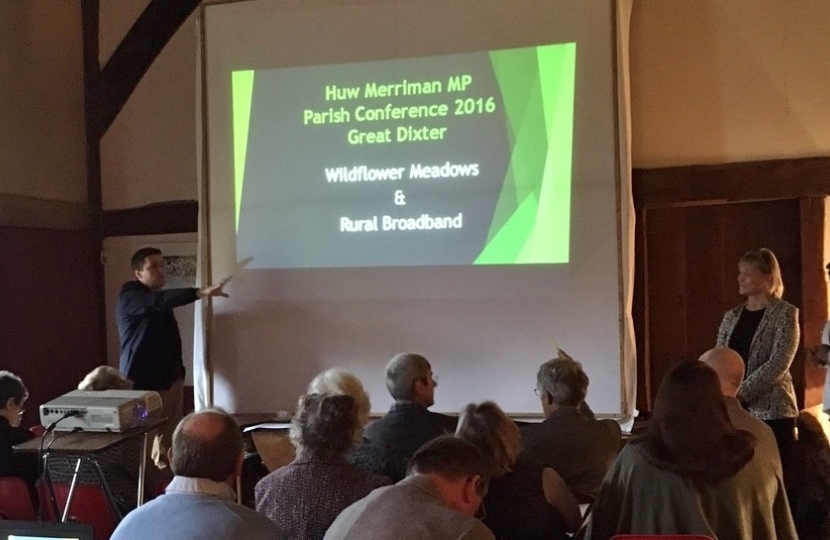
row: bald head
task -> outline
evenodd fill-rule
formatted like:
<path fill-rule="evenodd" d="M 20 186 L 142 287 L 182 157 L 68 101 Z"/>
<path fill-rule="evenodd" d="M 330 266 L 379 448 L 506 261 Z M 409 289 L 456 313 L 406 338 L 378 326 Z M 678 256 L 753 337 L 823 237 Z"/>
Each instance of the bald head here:
<path fill-rule="evenodd" d="M 738 390 L 744 377 L 745 368 L 743 360 L 737 352 L 727 347 L 716 347 L 705 352 L 699 359 L 712 368 L 717 373 L 722 393 L 726 396 L 733 397 L 737 396 Z"/>
<path fill-rule="evenodd" d="M 220 409 L 208 409 L 186 416 L 178 425 L 173 436 L 171 452 L 171 467 L 174 473 L 179 476 L 210 479 L 217 481 L 228 481 L 236 477 L 243 455 L 243 442 L 240 429 L 232 417 Z"/>

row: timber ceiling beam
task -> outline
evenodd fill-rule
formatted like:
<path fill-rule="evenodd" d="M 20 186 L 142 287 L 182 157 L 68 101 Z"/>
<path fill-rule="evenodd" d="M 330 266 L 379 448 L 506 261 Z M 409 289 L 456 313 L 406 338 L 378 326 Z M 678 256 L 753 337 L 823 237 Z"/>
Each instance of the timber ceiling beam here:
<path fill-rule="evenodd" d="M 93 132 L 100 140 L 111 125 L 146 72 L 175 33 L 200 4 L 202 0 L 151 0 L 117 47 L 100 73 L 97 81 L 89 90 L 93 95 L 95 105 L 92 110 L 87 110 L 88 122 L 92 123 Z M 99 0 L 91 0 L 97 6 Z M 90 0 L 83 0 L 85 4 Z"/>
<path fill-rule="evenodd" d="M 150 235 L 182 233 L 194 233 L 198 231 L 198 201 L 171 201 L 169 202 L 157 203 L 136 208 L 105 211 L 103 215 L 103 237 L 119 236 Z"/>
<path fill-rule="evenodd" d="M 714 165 L 701 165 L 633 170 L 633 195 L 636 208 L 651 208 L 748 202 L 830 196 L 830 157 L 797 158 Z"/>

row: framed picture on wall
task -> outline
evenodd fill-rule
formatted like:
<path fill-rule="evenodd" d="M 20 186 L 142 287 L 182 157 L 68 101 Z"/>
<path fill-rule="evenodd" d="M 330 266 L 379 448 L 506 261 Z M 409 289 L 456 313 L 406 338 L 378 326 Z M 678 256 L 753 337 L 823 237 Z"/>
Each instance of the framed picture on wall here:
<path fill-rule="evenodd" d="M 198 264 L 197 258 L 198 244 L 195 242 L 175 242 L 156 245 L 162 251 L 162 255 L 164 262 L 164 272 L 167 277 L 165 288 L 195 287 Z"/>

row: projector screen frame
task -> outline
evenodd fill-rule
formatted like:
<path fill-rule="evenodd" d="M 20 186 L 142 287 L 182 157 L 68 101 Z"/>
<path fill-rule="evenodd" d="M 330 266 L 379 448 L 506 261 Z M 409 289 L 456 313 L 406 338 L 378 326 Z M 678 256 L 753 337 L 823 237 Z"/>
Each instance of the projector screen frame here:
<path fill-rule="evenodd" d="M 600 415 L 618 419 L 630 418 L 634 409 L 632 385 L 636 384 L 636 357 L 626 359 L 626 345 L 633 352 L 634 335 L 628 323 L 632 314 L 626 310 L 627 299 L 630 295 L 629 287 L 633 287 L 633 278 L 627 280 L 624 267 L 631 258 L 633 242 L 624 242 L 624 235 L 629 234 L 624 228 L 628 226 L 633 229 L 633 212 L 629 217 L 629 222 L 623 224 L 624 215 L 623 198 L 625 193 L 630 208 L 630 174 L 623 174 L 631 169 L 622 148 L 629 142 L 624 140 L 621 125 L 621 114 L 627 114 L 627 110 L 621 107 L 620 78 L 619 5 L 615 0 L 611 6 L 612 53 L 611 72 L 612 76 L 614 124 L 614 182 L 616 217 L 616 238 L 618 298 L 619 366 L 620 412 Z M 212 251 L 209 204 L 210 200 L 210 182 L 209 133 L 205 14 L 213 6 L 244 3 L 263 0 L 205 0 L 199 7 L 198 25 L 199 45 L 199 115 L 200 123 L 198 127 L 200 163 L 199 179 L 200 191 L 199 264 L 203 282 L 208 283 L 223 276 L 214 276 L 211 257 Z M 200 363 L 205 374 L 200 387 L 196 389 L 197 400 L 201 399 L 203 405 L 212 406 L 214 402 L 214 375 L 211 343 L 213 338 L 213 299 L 202 302 L 200 313 L 201 324 L 197 324 L 196 340 L 201 346 L 194 347 L 194 363 Z M 523 418 L 538 419 L 542 417 L 541 412 L 518 412 L 510 415 Z M 346 4 L 372 4 L 377 0 L 355 0 Z M 628 268 L 628 272 L 633 274 L 633 268 Z M 373 410 L 373 415 L 382 414 Z M 621 185 L 625 179 L 627 186 Z"/>

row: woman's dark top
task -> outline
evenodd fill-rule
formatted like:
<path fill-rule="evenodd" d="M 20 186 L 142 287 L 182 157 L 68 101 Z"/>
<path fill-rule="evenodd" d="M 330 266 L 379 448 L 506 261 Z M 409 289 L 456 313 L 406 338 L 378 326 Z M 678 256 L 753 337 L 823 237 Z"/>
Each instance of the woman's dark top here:
<path fill-rule="evenodd" d="M 753 338 L 765 312 L 765 307 L 759 310 L 753 311 L 744 308 L 741 313 L 729 340 L 729 347 L 739 353 L 746 364 Z"/>
<path fill-rule="evenodd" d="M 39 475 L 38 459 L 35 453 L 15 453 L 12 447 L 34 438 L 33 434 L 24 428 L 12 427 L 5 417 L 0 416 L 0 476 L 5 477 L 10 476 L 22 478 L 29 486 L 32 495 L 34 496 L 34 485 Z"/>
<path fill-rule="evenodd" d="M 512 472 L 491 480 L 489 490 L 484 502 L 485 517 L 484 522 L 492 531 L 498 540 L 553 540 L 566 538 L 564 521 L 557 511 L 545 498 L 543 486 L 543 468 L 525 460 L 520 456 Z"/>

